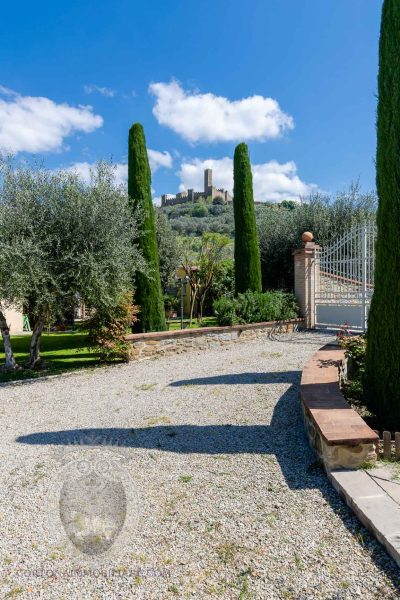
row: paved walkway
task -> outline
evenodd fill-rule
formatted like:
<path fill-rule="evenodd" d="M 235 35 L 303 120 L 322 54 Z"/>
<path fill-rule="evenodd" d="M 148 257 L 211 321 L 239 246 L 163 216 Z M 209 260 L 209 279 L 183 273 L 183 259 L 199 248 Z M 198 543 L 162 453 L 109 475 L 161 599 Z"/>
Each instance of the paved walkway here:
<path fill-rule="evenodd" d="M 400 463 L 392 463 L 385 461 L 379 461 L 372 469 L 353 471 L 343 470 L 333 471 L 330 476 L 333 484 L 350 506 L 363 524 L 373 531 L 376 538 L 381 542 L 400 568 Z"/>
<path fill-rule="evenodd" d="M 1 590 L 4 597 L 80 600 L 93 599 L 238 598 L 275 599 L 400 598 L 399 570 L 377 541 L 362 527 L 331 486 L 305 441 L 298 395 L 301 368 L 310 355 L 327 340 L 325 335 L 305 333 L 226 346 L 207 352 L 185 354 L 144 363 L 101 369 L 30 383 L 0 387 L 0 444 Z"/>

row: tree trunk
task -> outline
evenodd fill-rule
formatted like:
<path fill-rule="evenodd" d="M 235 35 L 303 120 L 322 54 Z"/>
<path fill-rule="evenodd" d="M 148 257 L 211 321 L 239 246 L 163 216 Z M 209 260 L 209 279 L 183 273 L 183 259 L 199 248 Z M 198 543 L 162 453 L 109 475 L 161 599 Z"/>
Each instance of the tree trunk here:
<path fill-rule="evenodd" d="M 200 324 L 202 322 L 203 314 L 203 308 L 205 297 L 204 295 L 200 298 L 199 303 L 199 320 Z"/>
<path fill-rule="evenodd" d="M 192 324 L 194 307 L 197 297 L 197 290 L 195 291 L 194 292 L 192 288 L 192 295 L 190 307 L 190 317 L 189 326 L 193 325 Z"/>
<path fill-rule="evenodd" d="M 29 369 L 33 369 L 37 366 L 40 361 L 40 340 L 44 325 L 44 318 L 39 317 L 34 326 L 32 331 L 32 335 L 31 339 L 30 348 Z"/>
<path fill-rule="evenodd" d="M 12 370 L 16 369 L 17 365 L 14 357 L 11 344 L 10 333 L 9 328 L 4 314 L 0 309 L 0 328 L 4 346 L 5 360 L 4 369 L 8 370 Z"/>

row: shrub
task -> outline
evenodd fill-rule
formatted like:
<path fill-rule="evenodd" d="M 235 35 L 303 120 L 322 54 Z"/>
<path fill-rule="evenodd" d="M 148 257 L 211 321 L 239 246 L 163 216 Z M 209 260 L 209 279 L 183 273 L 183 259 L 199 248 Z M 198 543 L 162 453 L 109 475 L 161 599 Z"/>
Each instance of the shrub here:
<path fill-rule="evenodd" d="M 349 336 L 339 334 L 338 337 L 340 344 L 345 350 L 345 355 L 347 359 L 347 379 L 343 386 L 343 390 L 347 399 L 356 404 L 362 404 L 364 400 L 363 385 L 363 379 L 365 371 L 366 351 L 366 340 L 365 336 Z"/>
<path fill-rule="evenodd" d="M 170 294 L 164 294 L 164 307 L 166 312 L 174 311 L 175 310 L 179 307 L 179 302 L 180 304 L 179 298 Z"/>
<path fill-rule="evenodd" d="M 89 347 L 97 351 L 101 362 L 111 362 L 117 360 L 128 361 L 130 356 L 130 344 L 123 338 L 129 331 L 132 324 L 136 322 L 139 308 L 132 304 L 131 293 L 127 293 L 122 296 L 117 304 L 111 308 L 109 307 L 97 310 L 88 324 L 89 334 L 88 339 Z"/>
<path fill-rule="evenodd" d="M 238 320 L 235 308 L 236 299 L 232 297 L 222 297 L 214 302 L 213 306 L 218 325 L 223 326 L 227 326 L 237 324 Z"/>
<path fill-rule="evenodd" d="M 251 323 L 290 319 L 297 317 L 297 307 L 295 298 L 293 294 L 278 290 L 263 293 L 247 291 L 243 294 L 240 294 L 235 298 L 222 297 L 214 302 L 214 310 L 219 326 L 227 325 Z"/>
<path fill-rule="evenodd" d="M 191 212 L 191 216 L 196 218 L 200 218 L 207 217 L 208 213 L 208 209 L 204 202 L 200 202 L 194 206 Z"/>
<path fill-rule="evenodd" d="M 221 215 L 225 213 L 225 207 L 224 205 L 216 204 L 213 203 L 209 208 L 208 210 L 210 215 L 216 216 Z"/>

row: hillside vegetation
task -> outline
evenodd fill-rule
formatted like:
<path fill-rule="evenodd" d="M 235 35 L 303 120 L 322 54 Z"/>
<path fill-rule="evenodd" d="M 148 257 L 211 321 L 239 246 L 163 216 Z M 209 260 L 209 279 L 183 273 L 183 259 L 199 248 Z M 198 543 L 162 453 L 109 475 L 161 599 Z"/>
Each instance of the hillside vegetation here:
<path fill-rule="evenodd" d="M 260 248 L 263 285 L 263 289 L 293 289 L 293 268 L 292 249 L 301 245 L 301 234 L 307 230 L 313 232 L 316 242 L 322 245 L 328 244 L 350 228 L 353 223 L 375 219 L 376 205 L 376 192 L 362 193 L 358 185 L 351 185 L 348 190 L 332 196 L 315 193 L 302 202 L 284 201 L 279 204 L 268 203 L 255 205 L 255 210 Z M 190 237 L 194 242 L 205 232 L 223 233 L 231 237 L 233 244 L 234 230 L 233 205 L 213 204 L 204 200 L 197 203 L 190 203 L 158 209 L 166 215 L 175 234 L 180 237 Z"/>

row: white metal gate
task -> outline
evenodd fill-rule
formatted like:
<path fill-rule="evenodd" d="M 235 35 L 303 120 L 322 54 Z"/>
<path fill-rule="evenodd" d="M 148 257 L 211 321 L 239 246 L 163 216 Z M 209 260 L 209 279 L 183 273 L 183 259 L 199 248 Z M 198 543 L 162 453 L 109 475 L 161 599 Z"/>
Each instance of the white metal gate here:
<path fill-rule="evenodd" d="M 344 326 L 351 330 L 365 331 L 366 327 L 370 303 L 373 294 L 375 253 L 376 225 L 372 222 L 354 225 L 350 230 L 330 245 L 319 249 L 316 254 L 314 263 L 315 301 L 315 322 L 317 328 L 337 328 Z"/>

